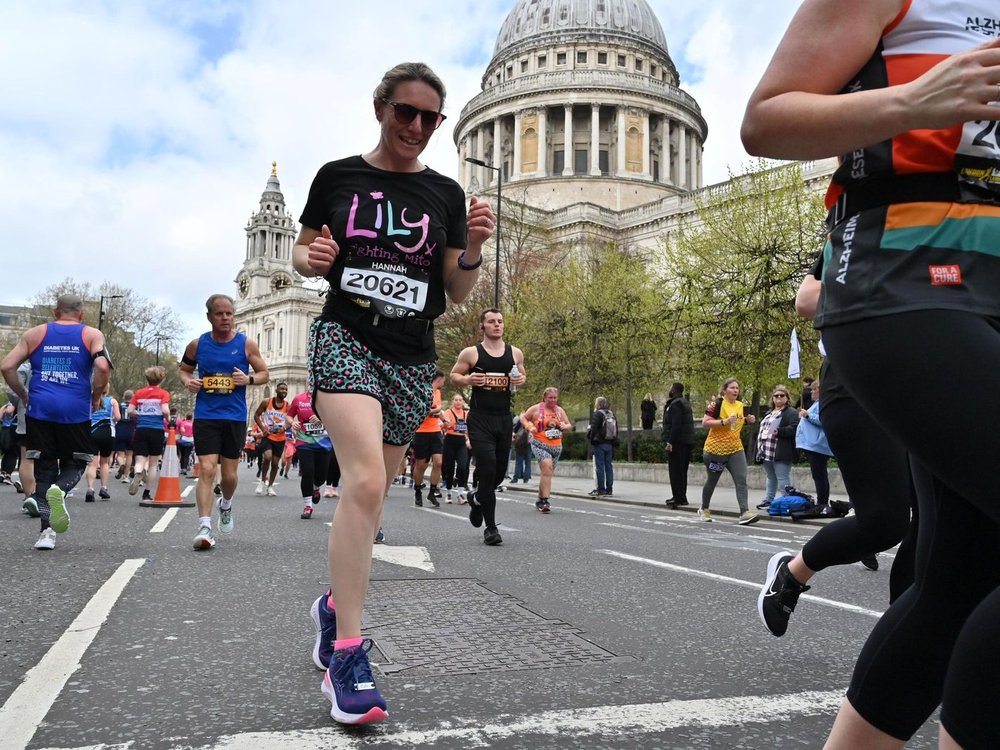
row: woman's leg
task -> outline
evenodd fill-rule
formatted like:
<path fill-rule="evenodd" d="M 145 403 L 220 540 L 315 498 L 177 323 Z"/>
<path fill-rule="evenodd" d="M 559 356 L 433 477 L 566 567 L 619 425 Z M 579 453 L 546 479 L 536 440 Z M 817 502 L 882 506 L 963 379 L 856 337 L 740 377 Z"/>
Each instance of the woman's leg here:
<path fill-rule="evenodd" d="M 367 395 L 317 392 L 314 402 L 315 408 L 338 448 L 338 459 L 344 463 L 344 493 L 337 507 L 329 536 L 328 555 L 332 598 L 337 607 L 337 640 L 361 637 L 361 616 L 370 576 L 372 547 L 381 511 L 385 488 L 386 467 L 382 440 L 383 424 L 382 407 L 379 401 Z M 396 466 L 406 447 L 399 447 L 390 466 Z"/>
<path fill-rule="evenodd" d="M 969 457 L 996 455 L 1000 450 L 1000 435 L 976 407 L 970 407 L 970 395 L 982 394 L 1000 367 L 1000 334 L 994 321 L 967 313 L 939 310 L 892 315 L 824 329 L 824 341 L 848 389 L 878 423 L 910 452 L 920 512 L 915 581 L 878 622 L 861 653 L 848 697 L 855 709 L 876 727 L 897 737 L 908 738 L 940 701 L 948 662 L 993 664 L 1000 648 L 1000 624 L 994 619 L 974 645 L 964 639 L 952 650 L 967 619 L 1000 585 L 1000 504 L 991 472 L 979 466 L 970 470 Z M 926 409 L 902 408 L 885 397 L 885 382 L 892 382 L 896 393 L 933 395 L 935 416 L 933 428 L 928 430 Z M 979 723 L 993 719 L 981 708 L 971 708 Z"/>
<path fill-rule="evenodd" d="M 548 500 L 550 496 L 554 466 L 552 458 L 546 458 L 539 461 L 540 475 L 538 494 L 538 499 Z"/>
<path fill-rule="evenodd" d="M 785 488 L 791 485 L 790 477 L 791 473 L 791 462 L 782 462 L 774 461 L 774 469 L 776 480 L 776 495 L 781 496 L 785 494 Z"/>
<path fill-rule="evenodd" d="M 708 510 L 714 490 L 721 476 L 722 471 L 714 471 L 710 468 L 710 465 L 721 460 L 723 458 L 707 452 L 703 452 L 703 459 L 706 466 L 707 475 L 705 484 L 703 484 L 701 510 Z"/>
<path fill-rule="evenodd" d="M 748 510 L 747 466 L 746 457 L 742 450 L 730 456 L 726 466 L 733 479 L 735 487 L 736 497 L 741 514 Z"/>
<path fill-rule="evenodd" d="M 762 464 L 766 477 L 764 501 L 771 501 L 776 497 L 777 481 L 774 462 L 769 460 L 764 460 Z"/>
<path fill-rule="evenodd" d="M 829 457 L 824 454 L 808 450 L 803 450 L 809 463 L 811 475 L 813 479 L 816 491 L 817 501 L 820 505 L 825 505 L 829 504 L 830 487 L 827 468 Z"/>
<path fill-rule="evenodd" d="M 452 440 L 450 436 L 445 436 L 442 459 L 442 470 L 441 483 L 450 491 L 453 487 L 454 483 L 456 451 L 457 451 L 456 441 Z"/>

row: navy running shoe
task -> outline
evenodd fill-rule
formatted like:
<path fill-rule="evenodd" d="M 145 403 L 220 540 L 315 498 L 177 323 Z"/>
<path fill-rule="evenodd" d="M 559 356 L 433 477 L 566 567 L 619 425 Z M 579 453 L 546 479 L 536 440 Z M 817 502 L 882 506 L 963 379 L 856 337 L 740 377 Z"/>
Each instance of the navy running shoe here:
<path fill-rule="evenodd" d="M 316 628 L 316 638 L 313 651 L 313 659 L 315 666 L 319 669 L 324 670 L 328 668 L 333 652 L 334 643 L 336 636 L 336 612 L 328 607 L 329 591 L 315 600 L 311 608 L 311 616 Z"/>
<path fill-rule="evenodd" d="M 334 651 L 321 688 L 323 693 L 331 702 L 331 718 L 340 723 L 347 724 L 361 724 L 381 721 L 388 717 L 387 706 L 375 683 L 368 657 L 368 653 L 374 645 L 372 639 L 365 639 L 361 645 Z"/>

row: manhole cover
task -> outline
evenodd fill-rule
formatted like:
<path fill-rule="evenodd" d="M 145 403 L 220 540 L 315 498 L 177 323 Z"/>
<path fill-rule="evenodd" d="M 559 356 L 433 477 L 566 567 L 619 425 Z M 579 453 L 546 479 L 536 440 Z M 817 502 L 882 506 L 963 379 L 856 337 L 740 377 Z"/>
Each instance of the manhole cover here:
<path fill-rule="evenodd" d="M 547 669 L 603 662 L 631 661 L 631 657 L 621 657 L 583 638 L 579 630 L 567 623 L 541 616 L 511 597 L 499 594 L 470 579 L 371 580 L 362 624 L 368 636 L 374 639 L 383 657 L 379 668 L 387 674 L 407 670 L 426 675 L 471 674 L 487 672 Z"/>

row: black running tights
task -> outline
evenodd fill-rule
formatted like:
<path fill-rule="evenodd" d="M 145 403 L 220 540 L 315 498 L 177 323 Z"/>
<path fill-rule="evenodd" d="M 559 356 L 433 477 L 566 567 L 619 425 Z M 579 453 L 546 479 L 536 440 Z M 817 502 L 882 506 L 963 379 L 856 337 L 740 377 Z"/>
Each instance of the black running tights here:
<path fill-rule="evenodd" d="M 920 517 L 916 548 L 914 584 L 892 604 L 873 630 L 859 656 L 847 696 L 854 707 L 868 722 L 902 741 L 912 736 L 940 702 L 942 724 L 965 749 L 1000 747 L 1000 595 L 1000 491 L 991 463 L 1000 453 L 993 389 L 1000 367 L 1000 321 L 960 311 L 932 310 L 903 313 L 825 328 L 822 337 L 842 382 L 868 414 L 909 452 Z"/>
<path fill-rule="evenodd" d="M 827 524 L 808 541 L 802 550 L 803 560 L 811 570 L 819 571 L 831 566 L 849 564 L 895 546 L 906 534 L 910 521 L 911 491 L 910 474 L 906 454 L 900 443 L 888 435 L 848 393 L 838 376 L 837 370 L 827 360 L 821 372 L 820 419 L 841 471 L 842 477 L 856 514 Z M 902 587 L 910 585 L 908 579 Z"/>

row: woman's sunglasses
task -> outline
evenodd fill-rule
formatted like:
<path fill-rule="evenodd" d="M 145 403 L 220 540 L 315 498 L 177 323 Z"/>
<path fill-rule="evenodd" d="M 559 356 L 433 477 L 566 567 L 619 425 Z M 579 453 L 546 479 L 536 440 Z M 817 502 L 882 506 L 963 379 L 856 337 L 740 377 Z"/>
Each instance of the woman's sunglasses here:
<path fill-rule="evenodd" d="M 394 113 L 394 117 L 397 123 L 405 126 L 411 124 L 415 118 L 420 115 L 422 128 L 426 130 L 436 130 L 447 117 L 439 112 L 419 109 L 408 104 L 397 102 L 382 98 L 382 101 L 393 108 Z"/>

